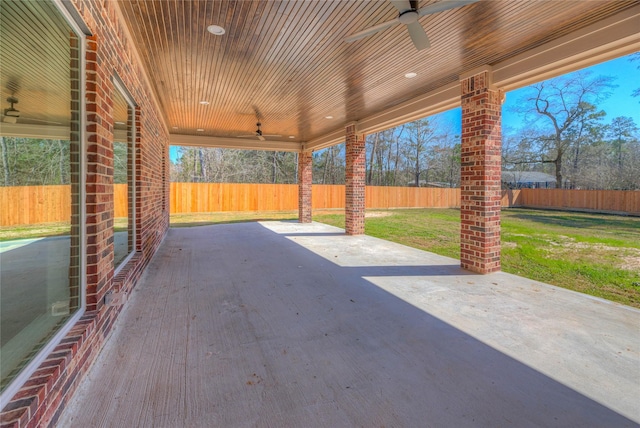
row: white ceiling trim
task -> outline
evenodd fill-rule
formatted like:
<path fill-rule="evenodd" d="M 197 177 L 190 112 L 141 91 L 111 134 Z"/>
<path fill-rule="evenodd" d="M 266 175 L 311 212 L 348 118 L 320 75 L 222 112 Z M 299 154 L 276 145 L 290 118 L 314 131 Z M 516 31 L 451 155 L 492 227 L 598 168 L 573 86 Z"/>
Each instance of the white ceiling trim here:
<path fill-rule="evenodd" d="M 460 105 L 460 91 L 458 81 L 400 104 L 370 117 L 357 121 L 358 133 L 370 134 L 391 128 L 395 126 L 446 111 Z M 345 128 L 341 128 L 322 137 L 309 141 L 305 146 L 305 150 L 319 150 L 345 141 Z"/>
<path fill-rule="evenodd" d="M 517 89 L 543 80 L 555 77 L 639 51 L 640 44 L 640 5 L 639 5 L 583 29 L 507 60 L 493 66 L 494 73 L 493 80 L 496 86 L 506 91 Z"/>
<path fill-rule="evenodd" d="M 514 90 L 547 79 L 636 52 L 640 50 L 640 5 L 571 34 L 492 66 L 494 86 L 505 91 Z M 460 93 L 459 82 L 455 82 L 436 90 L 416 97 L 406 102 L 371 116 L 358 120 L 359 131 L 367 134 L 374 133 L 460 106 Z M 345 141 L 344 126 L 323 136 L 310 141 L 304 146 L 304 150 L 319 150 Z"/>
<path fill-rule="evenodd" d="M 170 145 L 183 146 L 208 147 L 236 149 L 290 152 L 301 152 L 302 146 L 299 142 L 291 141 L 264 141 L 240 138 L 233 138 L 190 135 L 170 134 Z"/>
<path fill-rule="evenodd" d="M 22 138 L 50 139 L 57 140 L 69 140 L 70 128 L 65 126 L 41 125 L 22 124 L 0 123 L 0 135 L 4 136 Z"/>

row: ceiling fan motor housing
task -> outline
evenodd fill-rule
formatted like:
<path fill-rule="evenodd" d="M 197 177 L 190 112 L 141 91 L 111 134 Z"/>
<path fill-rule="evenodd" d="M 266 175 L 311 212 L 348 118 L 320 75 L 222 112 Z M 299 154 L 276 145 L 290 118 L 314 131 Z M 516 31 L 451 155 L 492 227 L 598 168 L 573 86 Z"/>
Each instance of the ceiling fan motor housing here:
<path fill-rule="evenodd" d="M 6 110 L 5 108 L 4 115 L 6 116 L 18 118 L 20 116 L 20 112 L 18 110 L 11 108 L 7 108 Z"/>
<path fill-rule="evenodd" d="M 413 23 L 417 21 L 419 17 L 417 10 L 413 9 L 401 13 L 398 17 L 398 21 L 403 24 L 407 25 Z"/>
<path fill-rule="evenodd" d="M 10 103 L 10 107 L 5 109 L 4 111 L 4 115 L 10 117 L 19 118 L 20 114 L 18 110 L 14 108 L 14 104 L 15 104 L 19 103 L 17 99 L 13 97 L 8 97 L 6 101 Z"/>

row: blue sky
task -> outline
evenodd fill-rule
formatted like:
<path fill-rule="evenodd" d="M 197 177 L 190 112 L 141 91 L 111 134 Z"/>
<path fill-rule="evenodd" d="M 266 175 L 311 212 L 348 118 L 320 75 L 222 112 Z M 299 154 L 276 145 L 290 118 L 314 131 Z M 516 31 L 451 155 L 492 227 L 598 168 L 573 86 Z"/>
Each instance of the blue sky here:
<path fill-rule="evenodd" d="M 611 76 L 615 78 L 613 83 L 618 86 L 612 90 L 611 97 L 597 106 L 606 112 L 605 123 L 610 122 L 613 118 L 621 116 L 632 117 L 636 125 L 640 126 L 640 97 L 631 97 L 632 92 L 640 86 L 640 61 L 631 62 L 629 55 L 584 69 L 594 76 Z M 514 107 L 523 95 L 525 88 L 507 92 L 503 110 L 502 125 L 503 131 L 520 127 L 523 120 L 522 116 L 513 112 Z M 445 123 L 450 123 L 455 132 L 459 134 L 461 127 L 461 112 L 460 107 L 434 116 Z"/>
<path fill-rule="evenodd" d="M 614 84 L 618 86 L 613 89 L 611 97 L 599 104 L 599 108 L 607 113 L 605 123 L 616 117 L 623 116 L 632 117 L 635 123 L 640 127 L 640 97 L 631 97 L 632 92 L 640 86 L 640 61 L 631 62 L 628 56 L 619 58 L 596 65 L 586 69 L 596 76 L 601 75 L 611 76 L 615 77 Z M 525 88 L 507 92 L 506 98 L 503 108 L 503 130 L 518 128 L 522 123 L 522 117 L 511 110 L 521 97 Z M 443 123 L 450 123 L 455 132 L 459 133 L 461 124 L 461 112 L 459 108 L 436 115 Z M 170 149 L 170 157 L 172 161 L 177 161 L 178 148 L 173 145 Z"/>

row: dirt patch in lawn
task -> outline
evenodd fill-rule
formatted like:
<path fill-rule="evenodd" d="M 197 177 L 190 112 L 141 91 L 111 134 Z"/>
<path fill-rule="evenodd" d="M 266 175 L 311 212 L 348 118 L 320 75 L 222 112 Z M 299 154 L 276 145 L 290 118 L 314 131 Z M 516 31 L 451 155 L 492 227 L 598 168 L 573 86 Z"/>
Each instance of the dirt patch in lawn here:
<path fill-rule="evenodd" d="M 623 263 L 621 266 L 622 269 L 633 271 L 640 271 L 640 256 L 631 256 L 627 257 L 623 257 Z"/>
<path fill-rule="evenodd" d="M 366 212 L 365 214 L 365 218 L 369 218 L 386 217 L 391 216 L 393 213 L 386 211 L 376 211 L 374 212 Z"/>
<path fill-rule="evenodd" d="M 564 249 L 562 252 L 550 250 L 550 257 L 559 256 L 561 252 L 564 257 L 568 257 L 567 251 L 574 254 L 574 256 L 581 255 L 595 261 L 601 258 L 606 258 L 611 260 L 611 256 L 615 258 L 615 264 L 618 268 L 626 270 L 635 271 L 640 270 L 640 249 L 630 248 L 622 248 L 604 244 L 594 243 L 577 242 L 572 238 L 563 235 L 559 236 L 561 242 L 550 242 L 551 245 Z"/>

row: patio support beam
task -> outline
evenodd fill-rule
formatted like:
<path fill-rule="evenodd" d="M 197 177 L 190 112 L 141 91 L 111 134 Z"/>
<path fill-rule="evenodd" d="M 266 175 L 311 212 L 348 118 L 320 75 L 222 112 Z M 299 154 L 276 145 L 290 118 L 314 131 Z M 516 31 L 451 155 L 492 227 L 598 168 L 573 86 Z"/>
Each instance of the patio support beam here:
<path fill-rule="evenodd" d="M 365 164 L 366 162 L 365 135 L 358 132 L 357 123 L 353 122 L 346 126 L 346 133 L 345 137 L 346 149 L 345 192 L 346 199 L 345 202 L 345 231 L 347 235 L 360 235 L 364 234 L 365 203 Z"/>
<path fill-rule="evenodd" d="M 313 159 L 311 151 L 301 151 L 298 155 L 298 185 L 299 207 L 299 223 L 312 223 L 312 181 Z"/>
<path fill-rule="evenodd" d="M 482 274 L 500 271 L 500 223 L 501 201 L 501 105 L 504 94 L 492 85 L 493 71 L 490 66 L 485 66 L 461 76 L 462 135 L 461 156 L 461 267 Z"/>

